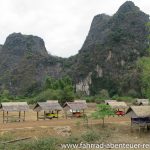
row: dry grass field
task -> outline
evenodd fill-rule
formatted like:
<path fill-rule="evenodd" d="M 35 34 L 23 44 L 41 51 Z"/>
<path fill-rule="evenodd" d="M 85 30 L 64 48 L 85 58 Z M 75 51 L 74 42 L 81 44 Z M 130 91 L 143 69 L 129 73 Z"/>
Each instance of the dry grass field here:
<path fill-rule="evenodd" d="M 41 138 L 49 137 L 53 137 L 66 139 L 69 137 L 56 133 L 58 132 L 54 129 L 57 127 L 64 127 L 69 126 L 71 130 L 71 137 L 78 137 L 84 134 L 90 131 L 93 131 L 101 136 L 100 140 L 97 141 L 100 143 L 102 142 L 107 143 L 149 143 L 150 136 L 150 132 L 145 132 L 144 129 L 139 137 L 139 134 L 138 129 L 134 129 L 131 133 L 130 126 L 130 118 L 126 117 L 127 116 L 121 117 L 116 116 L 114 117 L 107 117 L 105 120 L 105 128 L 102 128 L 102 121 L 100 120 L 95 120 L 89 117 L 89 122 L 88 120 L 89 128 L 86 128 L 85 121 L 81 118 L 66 119 L 63 113 L 60 114 L 60 118 L 58 119 L 42 120 L 36 121 L 36 112 L 35 112 L 30 109 L 30 111 L 26 113 L 26 121 L 24 122 L 14 122 L 4 123 L 3 125 L 2 118 L 2 112 L 0 112 L 0 135 L 1 141 L 7 141 L 10 139 L 4 137 L 11 137 L 11 139 L 15 139 L 27 137 L 31 137 L 34 140 Z M 86 109 L 86 114 L 89 116 L 95 110 L 95 106 L 91 104 L 87 111 Z M 15 112 L 13 115 L 17 115 Z"/>

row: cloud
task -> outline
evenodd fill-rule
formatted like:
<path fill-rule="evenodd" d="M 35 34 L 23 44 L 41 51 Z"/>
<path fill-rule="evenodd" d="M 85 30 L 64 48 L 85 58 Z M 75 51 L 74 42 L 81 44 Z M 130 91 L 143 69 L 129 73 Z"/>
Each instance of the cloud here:
<path fill-rule="evenodd" d="M 51 54 L 64 57 L 68 57 L 72 55 L 76 54 L 81 47 L 88 33 L 90 26 L 92 20 L 94 16 L 101 13 L 105 13 L 111 15 L 115 13 L 121 4 L 125 2 L 125 0 L 66 0 L 1 0 L 0 18 L 1 18 L 0 26 L 1 32 L 0 38 L 0 42 L 3 43 L 8 35 L 14 32 L 20 32 L 24 34 L 31 34 L 39 36 L 44 39 L 47 49 Z M 148 6 L 150 6 L 150 2 L 147 0 L 133 0 L 137 6 L 138 6 L 146 13 L 150 14 L 150 10 L 149 10 Z"/>

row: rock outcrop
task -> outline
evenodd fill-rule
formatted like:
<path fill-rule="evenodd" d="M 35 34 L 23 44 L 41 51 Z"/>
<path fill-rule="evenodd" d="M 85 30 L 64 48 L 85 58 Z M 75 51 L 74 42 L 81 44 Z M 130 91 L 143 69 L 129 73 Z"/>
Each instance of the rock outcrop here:
<path fill-rule="evenodd" d="M 107 89 L 111 95 L 117 94 L 118 92 L 122 93 L 128 93 L 128 90 L 133 89 L 139 92 L 138 74 L 135 69 L 135 65 L 138 58 L 148 55 L 146 50 L 148 46 L 147 38 L 148 32 L 146 25 L 147 22 L 149 22 L 149 16 L 143 12 L 136 6 L 130 1 L 125 2 L 113 16 L 109 16 L 105 14 L 102 14 L 95 16 L 92 22 L 90 30 L 86 39 L 81 49 L 77 55 L 67 61 L 70 63 L 71 59 L 72 59 L 72 64 L 70 68 L 70 72 L 68 71 L 72 76 L 77 84 L 78 85 L 83 81 L 86 80 L 89 73 L 92 73 L 91 78 L 91 83 L 88 88 L 86 84 L 86 89 L 90 89 L 90 93 L 93 94 L 99 93 L 98 92 L 103 89 Z M 81 89 L 79 86 L 78 87 L 77 91 Z"/>
<path fill-rule="evenodd" d="M 0 86 L 1 90 L 8 89 L 11 93 L 16 95 L 29 94 L 33 92 L 32 90 L 38 90 L 41 88 L 46 76 L 51 76 L 57 78 L 61 77 L 61 63 L 59 63 L 59 58 L 49 55 L 45 47 L 44 41 L 40 38 L 36 36 L 28 35 L 23 35 L 20 33 L 13 33 L 7 37 L 6 41 L 0 50 Z"/>

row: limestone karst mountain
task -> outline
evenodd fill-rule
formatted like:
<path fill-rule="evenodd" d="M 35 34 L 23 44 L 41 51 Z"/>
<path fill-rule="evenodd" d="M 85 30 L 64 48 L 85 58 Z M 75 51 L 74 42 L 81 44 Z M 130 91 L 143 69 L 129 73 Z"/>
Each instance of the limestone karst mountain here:
<path fill-rule="evenodd" d="M 138 73 L 135 66 L 137 59 L 147 55 L 147 51 L 148 43 L 147 39 L 148 31 L 146 25 L 149 20 L 149 16 L 143 12 L 130 1 L 126 1 L 112 17 L 105 14 L 101 14 L 94 17 L 87 37 L 81 49 L 78 54 L 66 59 L 55 57 L 47 53 L 43 40 L 38 37 L 30 35 L 23 35 L 20 33 L 14 33 L 8 36 L 4 45 L 0 46 L 0 90 L 7 89 L 14 94 L 23 94 L 40 89 L 46 77 L 51 76 L 58 78 L 66 74 L 71 76 L 78 91 L 82 91 L 88 94 L 97 94 L 100 90 L 105 89 L 109 91 L 110 95 L 113 95 L 119 93 L 127 93 L 131 90 L 140 91 L 138 76 Z"/>
<path fill-rule="evenodd" d="M 81 49 L 77 55 L 73 57 L 69 58 L 68 62 L 70 63 L 71 69 L 67 71 L 72 75 L 77 84 L 76 85 L 77 90 L 81 90 L 87 93 L 95 94 L 102 89 L 107 89 L 111 95 L 120 92 L 127 93 L 131 90 L 139 91 L 138 74 L 135 68 L 135 64 L 138 58 L 147 55 L 147 51 L 146 51 L 148 44 L 147 38 L 148 32 L 146 25 L 147 22 L 149 22 L 149 16 L 143 12 L 136 6 L 130 1 L 125 2 L 113 16 L 109 16 L 105 14 L 101 14 L 94 17 L 87 37 Z"/>
<path fill-rule="evenodd" d="M 6 89 L 7 89 L 13 94 L 20 94 L 18 95 L 24 94 L 30 92 L 32 92 L 32 90 L 37 90 L 41 87 L 46 76 L 51 76 L 57 78 L 61 77 L 61 65 L 59 62 L 59 58 L 49 55 L 45 47 L 44 41 L 40 38 L 36 36 L 28 35 L 23 35 L 20 33 L 13 33 L 7 37 L 6 41 L 2 47 L 0 51 L 0 84 L 1 90 Z"/>

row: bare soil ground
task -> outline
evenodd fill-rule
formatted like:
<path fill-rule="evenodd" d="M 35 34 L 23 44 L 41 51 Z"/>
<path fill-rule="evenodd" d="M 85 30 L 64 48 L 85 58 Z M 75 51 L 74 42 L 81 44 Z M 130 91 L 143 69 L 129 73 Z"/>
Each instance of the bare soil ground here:
<path fill-rule="evenodd" d="M 16 122 L 4 123 L 3 125 L 2 118 L 2 112 L 0 112 L 0 136 L 2 136 L 6 134 L 9 134 L 15 138 L 13 139 L 27 137 L 31 137 L 34 139 L 50 136 L 60 137 L 62 135 L 58 135 L 54 129 L 54 127 L 59 126 L 70 126 L 73 135 L 77 135 L 88 131 L 85 129 L 85 125 L 83 119 L 81 118 L 66 119 L 63 113 L 61 114 L 59 119 L 43 120 L 36 121 L 36 114 L 34 111 L 30 110 L 30 111 L 26 113 L 26 121 L 24 122 Z M 101 128 L 102 122 L 101 120 L 95 120 L 91 118 L 89 118 L 89 127 L 91 128 L 96 127 L 100 129 L 98 130 L 103 130 L 109 129 L 110 131 L 111 136 L 110 136 L 103 142 L 108 143 L 149 143 L 150 136 L 150 132 L 142 131 L 141 135 L 139 135 L 138 129 L 135 128 L 131 133 L 130 126 L 130 118 L 126 117 L 127 116 L 121 117 L 116 116 L 114 117 L 107 117 L 105 120 L 106 125 L 105 129 Z M 86 112 L 89 116 L 95 109 L 95 107 L 90 107 Z M 12 114 L 15 115 L 19 115 L 16 113 Z M 108 131 L 109 130 L 105 131 L 108 132 Z"/>

